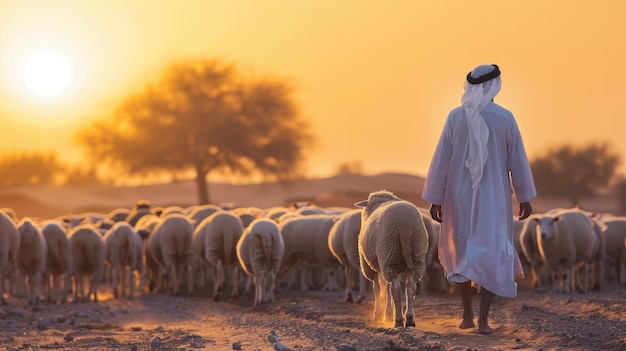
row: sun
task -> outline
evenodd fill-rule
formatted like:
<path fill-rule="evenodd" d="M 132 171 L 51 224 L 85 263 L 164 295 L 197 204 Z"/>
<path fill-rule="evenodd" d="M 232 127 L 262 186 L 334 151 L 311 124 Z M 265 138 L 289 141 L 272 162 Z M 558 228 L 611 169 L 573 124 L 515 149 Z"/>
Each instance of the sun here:
<path fill-rule="evenodd" d="M 41 52 L 32 57 L 26 64 L 23 72 L 24 80 L 29 89 L 39 95 L 47 97 L 53 96 L 61 92 L 69 83 L 71 76 L 71 70 L 68 61 L 59 54 L 52 52 Z"/>

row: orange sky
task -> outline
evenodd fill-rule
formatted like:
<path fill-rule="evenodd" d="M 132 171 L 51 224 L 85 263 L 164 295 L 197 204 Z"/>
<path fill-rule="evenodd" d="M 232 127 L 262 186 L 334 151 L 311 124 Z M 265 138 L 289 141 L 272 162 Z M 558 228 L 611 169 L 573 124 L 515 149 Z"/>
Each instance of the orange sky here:
<path fill-rule="evenodd" d="M 530 158 L 556 145 L 609 141 L 622 156 L 626 171 L 626 101 L 624 85 L 626 81 L 626 1 L 415 1 L 314 1 L 198 0 L 174 1 L 126 0 L 56 1 L 0 0 L 0 151 L 55 149 L 69 160 L 77 160 L 81 152 L 71 141 L 74 132 L 95 118 L 108 117 L 123 98 L 154 81 L 169 63 L 186 58 L 221 57 L 255 73 L 275 75 L 292 79 L 299 88 L 297 96 L 304 117 L 311 121 L 320 143 L 310 155 L 308 164 L 309 176 L 330 176 L 340 163 L 360 161 L 367 173 L 394 171 L 425 175 L 447 113 L 460 103 L 464 76 L 476 65 L 496 62 L 502 69 L 503 88 L 495 101 L 510 109 L 517 118 Z M 67 89 L 57 96 L 43 99 L 28 90 L 22 78 L 22 68 L 30 56 L 41 50 L 57 51 L 71 63 L 73 77 Z"/>

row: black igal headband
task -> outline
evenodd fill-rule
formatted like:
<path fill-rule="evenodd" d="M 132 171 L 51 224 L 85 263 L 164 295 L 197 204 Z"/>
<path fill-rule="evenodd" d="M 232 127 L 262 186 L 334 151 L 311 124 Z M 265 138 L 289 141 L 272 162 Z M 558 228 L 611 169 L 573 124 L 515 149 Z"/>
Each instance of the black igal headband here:
<path fill-rule="evenodd" d="M 486 82 L 499 76 L 500 76 L 501 73 L 498 66 L 494 64 L 491 65 L 494 67 L 494 70 L 484 75 L 480 76 L 477 78 L 472 77 L 471 74 L 472 72 L 468 73 L 467 77 L 467 81 L 471 84 L 480 84 Z"/>

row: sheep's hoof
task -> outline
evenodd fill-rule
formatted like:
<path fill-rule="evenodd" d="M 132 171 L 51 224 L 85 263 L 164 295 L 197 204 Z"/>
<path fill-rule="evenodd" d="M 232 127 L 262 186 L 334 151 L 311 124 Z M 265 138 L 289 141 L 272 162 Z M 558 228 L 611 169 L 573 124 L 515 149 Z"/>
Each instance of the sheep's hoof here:
<path fill-rule="evenodd" d="M 216 294 L 215 296 L 214 294 L 213 301 L 215 302 L 219 302 L 221 298 L 222 297 L 218 294 Z"/>
<path fill-rule="evenodd" d="M 346 297 L 345 302 L 349 303 L 353 303 L 353 299 L 352 294 L 350 294 Z"/>
<path fill-rule="evenodd" d="M 415 327 L 416 325 L 413 317 L 407 317 L 406 324 L 405 322 L 405 327 Z"/>
<path fill-rule="evenodd" d="M 400 328 L 404 326 L 403 321 L 401 320 L 397 321 L 399 320 L 396 320 L 394 326 L 394 328 Z"/>

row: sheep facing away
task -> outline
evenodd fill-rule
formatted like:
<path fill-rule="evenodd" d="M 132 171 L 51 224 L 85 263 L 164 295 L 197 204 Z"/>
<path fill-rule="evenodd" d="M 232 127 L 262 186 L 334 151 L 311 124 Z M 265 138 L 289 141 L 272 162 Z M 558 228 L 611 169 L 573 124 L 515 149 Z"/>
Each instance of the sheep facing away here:
<path fill-rule="evenodd" d="M 74 298 L 74 302 L 89 302 L 93 295 L 93 302 L 98 302 L 98 284 L 104 271 L 106 245 L 97 229 L 90 224 L 84 224 L 73 228 L 69 234 L 69 238 L 71 251 L 71 263 L 72 267 L 71 271 L 75 281 Z M 86 277 L 90 277 L 90 285 L 87 295 L 85 295 L 84 284 Z"/>
<path fill-rule="evenodd" d="M 274 294 L 276 278 L 284 252 L 284 242 L 278 226 L 273 220 L 265 218 L 259 218 L 252 221 L 243 233 L 236 246 L 237 255 L 239 262 L 245 273 L 253 277 L 255 287 L 254 306 L 269 302 L 274 302 Z"/>
<path fill-rule="evenodd" d="M 391 301 L 395 319 L 394 327 L 415 326 L 413 303 L 413 299 L 417 283 L 421 280 L 425 266 L 426 254 L 428 247 L 428 236 L 421 213 L 414 204 L 399 198 L 389 191 L 381 190 L 370 193 L 367 200 L 355 203 L 356 207 L 363 207 L 361 229 L 358 242 L 361 267 L 363 274 L 374 283 L 375 302 L 374 313 L 374 319 L 378 319 L 379 309 L 383 300 L 381 294 L 383 290 L 390 290 Z M 387 319 L 388 311 L 385 311 L 383 322 Z M 402 312 L 403 300 L 403 295 L 406 309 Z"/>
<path fill-rule="evenodd" d="M 107 262 L 111 268 L 113 293 L 115 298 L 128 296 L 126 294 L 125 283 L 129 280 L 129 289 L 128 298 L 132 300 L 136 283 L 134 271 L 138 271 L 140 292 L 143 291 L 145 273 L 142 255 L 142 251 L 143 241 L 135 229 L 126 222 L 121 221 L 114 224 L 105 234 L 103 238 L 106 244 L 106 253 L 105 257 Z M 119 279 L 122 275 L 122 280 Z"/>
<path fill-rule="evenodd" d="M 13 273 L 16 268 L 17 262 L 16 258 L 19 245 L 19 234 L 13 218 L 4 210 L 0 210 L 0 304 L 7 305 L 8 303 L 4 296 L 5 278 L 7 273 Z"/>
<path fill-rule="evenodd" d="M 362 209 L 354 209 L 336 218 L 335 223 L 329 232 L 328 243 L 330 250 L 344 268 L 345 276 L 345 280 L 344 301 L 360 303 L 364 301 L 367 295 L 368 279 L 361 273 L 358 248 L 358 238 L 361 227 L 361 223 Z M 353 300 L 352 291 L 352 285 L 355 273 L 358 275 L 359 293 L 355 301 Z"/>
<path fill-rule="evenodd" d="M 17 258 L 17 262 L 18 268 L 23 278 L 27 280 L 27 295 L 29 304 L 39 304 L 41 296 L 41 287 L 46 265 L 47 249 L 46 241 L 40 230 L 30 218 L 24 218 L 18 225 L 18 231 L 20 236 L 18 253 Z"/>
<path fill-rule="evenodd" d="M 67 232 L 65 228 L 59 221 L 49 220 L 43 224 L 41 231 L 46 241 L 48 250 L 46 261 L 46 274 L 44 284 L 47 291 L 47 301 L 52 303 L 61 302 L 66 302 L 66 293 L 70 286 L 69 282 L 70 258 L 70 244 Z"/>
<path fill-rule="evenodd" d="M 236 245 L 244 230 L 242 222 L 238 215 L 226 210 L 218 210 L 204 219 L 197 227 L 194 231 L 192 241 L 192 247 L 194 252 L 201 261 L 208 266 L 212 273 L 213 291 L 213 300 L 218 301 L 221 299 L 222 291 L 225 284 L 225 276 L 227 273 L 232 280 L 230 284 L 231 290 L 231 297 L 235 298 L 238 297 L 238 274 Z"/>
<path fill-rule="evenodd" d="M 340 291 L 337 279 L 336 269 L 341 267 L 340 263 L 330 250 L 328 243 L 328 237 L 331 229 L 335 223 L 337 215 L 317 214 L 309 215 L 295 215 L 279 222 L 279 227 L 285 245 L 285 249 L 279 273 L 279 280 L 287 275 L 289 270 L 297 269 L 300 276 L 300 290 L 305 291 L 309 289 L 308 278 L 308 272 L 312 266 L 321 273 L 323 281 L 319 283 L 321 290 Z"/>
<path fill-rule="evenodd" d="M 192 265 L 194 258 L 194 254 L 192 248 L 192 238 L 194 230 L 192 221 L 185 215 L 174 212 L 164 217 L 156 225 L 153 232 L 148 236 L 148 252 L 159 266 L 162 276 L 167 276 L 167 282 L 170 294 L 175 295 L 180 294 L 182 282 L 183 272 L 187 272 L 187 294 L 190 296 L 194 294 L 194 288 L 192 276 Z"/>

